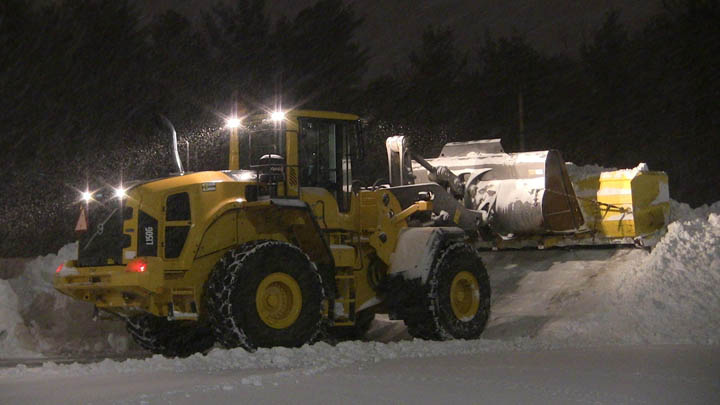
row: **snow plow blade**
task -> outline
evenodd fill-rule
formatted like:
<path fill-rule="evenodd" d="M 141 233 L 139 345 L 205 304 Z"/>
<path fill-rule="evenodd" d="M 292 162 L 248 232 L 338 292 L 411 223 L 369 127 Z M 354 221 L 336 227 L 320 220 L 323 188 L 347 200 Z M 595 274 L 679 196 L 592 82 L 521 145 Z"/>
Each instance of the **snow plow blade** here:
<path fill-rule="evenodd" d="M 484 225 L 491 231 L 478 242 L 479 247 L 494 248 L 511 248 L 586 245 L 651 244 L 650 239 L 667 225 L 669 214 L 668 178 L 664 172 L 649 172 L 645 163 L 632 170 L 586 170 L 564 162 L 559 152 L 555 150 L 515 153 L 504 153 L 499 140 L 448 143 L 437 158 L 425 160 L 425 166 L 413 162 L 412 173 L 415 182 L 434 181 L 433 175 L 427 169 L 428 165 L 448 169 L 464 183 L 463 205 L 468 209 L 487 213 Z"/>
<path fill-rule="evenodd" d="M 577 194 L 581 209 L 586 220 L 586 228 L 604 239 L 634 239 L 647 237 L 661 230 L 667 225 L 670 207 L 669 198 L 668 177 L 664 172 L 648 171 L 643 164 L 634 169 L 603 171 L 573 179 L 573 185 Z"/>

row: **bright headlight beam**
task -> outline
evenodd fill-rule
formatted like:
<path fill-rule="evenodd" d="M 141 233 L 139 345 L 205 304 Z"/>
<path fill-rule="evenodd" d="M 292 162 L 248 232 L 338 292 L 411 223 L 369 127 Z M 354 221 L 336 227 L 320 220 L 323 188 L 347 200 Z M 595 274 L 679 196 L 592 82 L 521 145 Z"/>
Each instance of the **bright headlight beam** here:
<path fill-rule="evenodd" d="M 285 119 L 285 113 L 282 111 L 276 111 L 272 112 L 270 117 L 272 121 L 281 121 Z"/>
<path fill-rule="evenodd" d="M 225 128 L 231 129 L 236 128 L 238 128 L 241 124 L 241 119 L 235 117 L 231 117 L 226 120 L 226 123 Z"/>
<path fill-rule="evenodd" d="M 121 186 L 120 186 L 114 189 L 114 196 L 119 199 L 122 199 L 126 197 L 126 189 Z"/>
<path fill-rule="evenodd" d="M 86 190 L 81 193 L 81 199 L 87 203 L 91 201 L 92 199 L 92 194 L 90 191 Z"/>

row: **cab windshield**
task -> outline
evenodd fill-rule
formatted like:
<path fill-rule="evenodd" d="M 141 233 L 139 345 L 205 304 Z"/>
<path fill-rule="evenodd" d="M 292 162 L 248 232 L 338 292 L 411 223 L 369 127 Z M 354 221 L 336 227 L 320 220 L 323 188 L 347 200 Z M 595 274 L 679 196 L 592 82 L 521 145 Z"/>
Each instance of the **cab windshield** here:
<path fill-rule="evenodd" d="M 284 164 L 285 142 L 285 126 L 283 122 L 264 120 L 262 121 L 253 121 L 245 125 L 238 130 L 239 154 L 239 163 L 241 169 L 257 169 L 259 166 Z"/>

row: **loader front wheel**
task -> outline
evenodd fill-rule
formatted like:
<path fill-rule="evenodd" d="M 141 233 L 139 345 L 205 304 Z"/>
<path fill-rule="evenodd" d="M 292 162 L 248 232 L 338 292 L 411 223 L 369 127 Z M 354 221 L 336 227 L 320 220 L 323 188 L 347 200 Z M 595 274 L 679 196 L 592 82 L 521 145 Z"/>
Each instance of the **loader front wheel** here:
<path fill-rule="evenodd" d="M 316 267 L 300 249 L 288 243 L 276 241 L 256 241 L 241 246 L 227 253 L 215 267 L 208 280 L 206 294 L 209 317 L 217 340 L 226 347 L 242 347 L 248 350 L 253 350 L 259 347 L 271 347 L 275 346 L 298 347 L 314 341 L 322 334 L 324 325 L 323 306 L 326 297 L 321 277 Z"/>
<path fill-rule="evenodd" d="M 420 306 L 405 320 L 410 334 L 415 337 L 433 340 L 460 339 L 472 339 L 479 338 L 488 320 L 490 309 L 490 285 L 487 272 L 476 250 L 470 245 L 463 243 L 455 243 L 438 252 L 438 257 L 423 288 Z"/>
<path fill-rule="evenodd" d="M 149 314 L 139 314 L 126 319 L 126 329 L 136 342 L 142 347 L 156 354 L 161 354 L 167 357 L 186 357 L 198 352 L 205 352 L 214 346 L 214 339 L 210 329 L 197 321 L 172 321 Z"/>

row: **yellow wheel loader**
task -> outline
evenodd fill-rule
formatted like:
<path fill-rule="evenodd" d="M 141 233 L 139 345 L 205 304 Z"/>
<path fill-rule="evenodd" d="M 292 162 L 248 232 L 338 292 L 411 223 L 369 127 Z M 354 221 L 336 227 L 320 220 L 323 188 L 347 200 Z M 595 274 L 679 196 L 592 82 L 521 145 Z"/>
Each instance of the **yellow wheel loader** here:
<path fill-rule="evenodd" d="M 584 215 L 559 153 L 552 151 L 520 156 L 504 154 L 494 143 L 449 144 L 435 163 L 412 153 L 401 136 L 387 139 L 389 179 L 368 187 L 353 179 L 353 162 L 363 158 L 358 116 L 332 112 L 298 110 L 250 116 L 234 121 L 229 133 L 229 170 L 184 173 L 173 129 L 173 142 L 178 172 L 166 178 L 129 183 L 117 189 L 86 192 L 78 227 L 88 230 L 79 237 L 78 258 L 57 269 L 54 286 L 64 294 L 93 303 L 97 309 L 125 319 L 129 333 L 145 348 L 171 357 L 206 351 L 215 344 L 248 349 L 277 346 L 296 347 L 322 339 L 333 340 L 362 337 L 376 313 L 389 313 L 392 318 L 404 320 L 412 336 L 428 339 L 479 338 L 488 319 L 490 308 L 490 282 L 477 249 L 511 240 L 538 240 L 584 234 Z M 479 154 L 496 154 L 483 165 L 476 161 L 461 170 L 451 164 Z"/>

